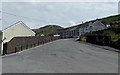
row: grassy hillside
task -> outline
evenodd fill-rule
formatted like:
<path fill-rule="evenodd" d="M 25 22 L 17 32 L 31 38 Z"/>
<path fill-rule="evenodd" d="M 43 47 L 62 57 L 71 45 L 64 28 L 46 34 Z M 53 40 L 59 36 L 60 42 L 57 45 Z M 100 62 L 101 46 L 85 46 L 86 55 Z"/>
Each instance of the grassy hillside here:
<path fill-rule="evenodd" d="M 116 27 L 117 28 L 117 27 L 120 27 L 119 23 L 120 24 L 120 15 L 109 16 L 110 17 L 100 18 L 101 19 L 91 20 L 91 21 L 87 21 L 87 22 L 85 22 L 85 23 L 93 22 L 97 20 L 101 21 L 103 24 L 110 24 L 111 25 L 111 27 Z M 70 28 L 76 27 L 82 25 L 82 24 L 79 24 L 75 26 L 69 27 L 67 28 L 61 29 L 64 30 Z M 84 24 L 84 23 L 83 23 Z"/>
<path fill-rule="evenodd" d="M 56 25 L 46 25 L 46 26 L 36 29 L 32 29 L 36 34 L 37 36 L 42 34 L 47 35 L 51 34 L 51 33 L 55 32 L 60 29 L 63 29 L 63 27 Z"/>
<path fill-rule="evenodd" d="M 105 18 L 101 18 L 103 19 L 99 20 L 105 24 L 109 24 L 113 25 L 119 23 L 120 23 L 120 15 L 115 15 L 113 16 L 107 17 Z"/>

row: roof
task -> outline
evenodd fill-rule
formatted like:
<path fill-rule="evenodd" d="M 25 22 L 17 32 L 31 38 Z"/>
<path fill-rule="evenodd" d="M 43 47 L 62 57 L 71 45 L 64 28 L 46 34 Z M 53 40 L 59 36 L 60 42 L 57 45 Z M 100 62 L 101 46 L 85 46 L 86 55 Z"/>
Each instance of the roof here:
<path fill-rule="evenodd" d="M 105 26 L 103 23 L 97 20 L 98 21 L 93 22 L 93 25 L 98 25 Z"/>
<path fill-rule="evenodd" d="M 93 25 L 94 26 L 92 31 L 96 31 L 106 29 L 107 28 L 104 24 L 97 20 L 97 21 L 94 22 Z"/>
<path fill-rule="evenodd" d="M 73 27 L 75 28 L 71 28 L 66 31 L 73 31 L 77 29 L 77 27 Z"/>
<path fill-rule="evenodd" d="M 88 26 L 88 22 L 84 23 L 83 24 L 78 26 L 77 29 L 87 27 Z"/>
<path fill-rule="evenodd" d="M 34 33 L 35 35 L 35 32 L 31 30 L 28 26 L 21 21 L 18 21 L 18 22 L 8 27 L 1 31 L 4 31 L 18 24 L 21 24 L 30 31 Z"/>
<path fill-rule="evenodd" d="M 3 31 L 13 26 L 14 26 L 20 22 L 22 21 L 20 21 L 18 22 L 13 24 L 9 26 L 2 30 Z"/>

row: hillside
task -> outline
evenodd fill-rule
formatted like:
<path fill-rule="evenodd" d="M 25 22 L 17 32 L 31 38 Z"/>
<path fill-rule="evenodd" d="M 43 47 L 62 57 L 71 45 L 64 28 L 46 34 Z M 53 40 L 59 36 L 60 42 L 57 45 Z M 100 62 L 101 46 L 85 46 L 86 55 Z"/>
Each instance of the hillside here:
<path fill-rule="evenodd" d="M 101 21 L 102 23 L 104 23 L 104 24 L 109 24 L 112 25 L 110 27 L 108 30 L 111 30 L 115 32 L 119 33 L 120 29 L 119 29 L 120 28 L 120 25 L 119 25 L 120 24 L 120 15 L 109 16 L 110 17 L 100 18 L 101 19 L 91 20 L 91 21 L 87 21 L 87 22 L 93 22 L 97 20 Z M 69 27 L 68 28 L 63 28 L 63 27 L 57 25 L 46 25 L 46 26 L 37 29 L 33 29 L 33 31 L 35 31 L 36 32 L 36 35 L 41 35 L 42 34 L 48 35 L 57 31 L 60 30 L 61 31 L 61 30 L 65 30 L 69 28 L 73 28 L 74 27 L 82 25 L 82 24 L 79 24 L 75 26 Z M 85 22 L 86 23 L 86 22 Z M 83 24 L 84 24 L 84 23 Z M 98 32 L 99 33 L 99 32 Z"/>
<path fill-rule="evenodd" d="M 87 23 L 88 22 L 89 23 L 89 22 L 93 22 L 97 20 L 101 21 L 103 24 L 107 25 L 107 24 L 111 26 L 107 30 L 105 30 L 106 31 L 108 32 L 108 31 L 111 31 L 114 32 L 116 34 L 120 35 L 120 15 L 109 16 L 110 17 L 100 18 L 101 19 L 91 20 L 91 21 L 84 22 Z M 69 28 L 73 28 L 73 27 L 79 26 L 83 24 L 78 24 L 79 25 L 73 26 L 73 27 L 69 27 Z M 101 31 L 98 31 L 94 33 L 101 33 Z M 68 28 L 65 28 L 65 29 L 68 29 Z M 104 32 L 102 32 L 104 34 Z M 84 24 L 84 23 L 83 23 Z M 104 30 L 103 31 L 104 31 Z M 106 32 L 105 32 L 106 33 Z"/>
<path fill-rule="evenodd" d="M 36 29 L 32 29 L 36 34 L 37 36 L 42 34 L 47 35 L 48 35 L 60 29 L 63 29 L 63 27 L 56 25 L 46 25 L 46 26 Z"/>
<path fill-rule="evenodd" d="M 111 24 L 112 25 L 118 23 L 120 23 L 120 15 L 113 15 L 115 16 L 111 16 L 104 18 L 100 19 L 100 21 L 106 24 Z"/>
<path fill-rule="evenodd" d="M 100 18 L 95 20 L 92 20 L 85 22 L 86 24 L 87 22 L 93 22 L 97 20 L 101 21 L 103 24 L 110 24 L 111 26 L 113 26 L 113 27 L 117 25 L 117 26 L 120 26 L 120 25 L 118 25 L 120 23 L 120 15 L 113 15 L 114 16 L 104 17 L 104 18 Z M 73 28 L 74 27 L 82 25 L 82 24 L 78 24 L 78 25 L 70 27 L 64 29 Z M 85 24 L 83 23 L 83 24 Z"/>

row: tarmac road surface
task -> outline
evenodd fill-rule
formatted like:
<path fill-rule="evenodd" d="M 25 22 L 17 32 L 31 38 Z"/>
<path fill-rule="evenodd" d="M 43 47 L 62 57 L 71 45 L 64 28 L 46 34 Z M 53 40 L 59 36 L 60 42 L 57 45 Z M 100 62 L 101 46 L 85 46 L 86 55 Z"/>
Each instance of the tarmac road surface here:
<path fill-rule="evenodd" d="M 118 53 L 113 51 L 105 50 L 99 47 L 97 47 L 87 44 L 74 41 L 76 40 L 70 39 L 60 39 L 62 40 L 53 41 L 55 42 L 48 43 L 44 45 L 35 47 L 28 50 L 24 51 L 20 53 L 15 54 L 8 56 L 4 56 L 2 59 L 2 72 L 5 73 L 118 73 Z"/>

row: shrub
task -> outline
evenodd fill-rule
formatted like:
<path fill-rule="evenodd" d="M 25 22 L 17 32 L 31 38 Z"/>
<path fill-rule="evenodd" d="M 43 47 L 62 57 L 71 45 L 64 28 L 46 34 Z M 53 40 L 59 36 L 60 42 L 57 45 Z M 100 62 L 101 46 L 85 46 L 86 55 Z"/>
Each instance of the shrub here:
<path fill-rule="evenodd" d="M 120 34 L 116 34 L 115 32 L 111 31 L 107 30 L 109 31 L 104 31 L 103 34 L 109 36 L 111 36 L 111 41 L 115 41 L 114 42 L 118 40 L 119 38 L 120 40 Z"/>
<path fill-rule="evenodd" d="M 86 41 L 86 37 L 84 36 L 80 36 L 79 41 Z"/>

